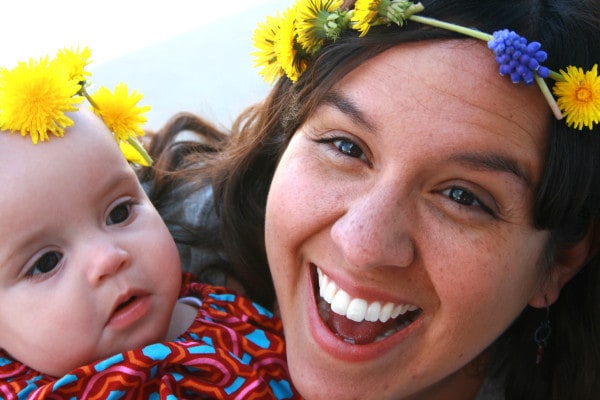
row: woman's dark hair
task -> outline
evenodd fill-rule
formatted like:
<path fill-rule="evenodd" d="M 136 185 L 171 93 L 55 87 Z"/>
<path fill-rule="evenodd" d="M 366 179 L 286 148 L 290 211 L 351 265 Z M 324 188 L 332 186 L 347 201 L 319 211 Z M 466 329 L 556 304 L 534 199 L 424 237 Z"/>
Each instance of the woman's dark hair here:
<path fill-rule="evenodd" d="M 212 179 L 221 225 L 222 240 L 229 260 L 238 274 L 249 278 L 253 285 L 252 294 L 264 304 L 273 304 L 274 294 L 265 252 L 264 233 L 265 206 L 269 187 L 278 161 L 292 135 L 310 116 L 334 84 L 363 62 L 400 43 L 428 40 L 467 39 L 459 34 L 409 21 L 402 29 L 394 25 L 372 28 L 364 38 L 350 31 L 334 43 L 324 46 L 295 84 L 284 78 L 280 79 L 264 102 L 249 109 L 237 120 L 232 129 L 230 143 L 192 174 Z M 592 399 L 600 392 L 600 340 L 599 259 L 594 251 L 584 267 L 563 289 L 558 300 L 551 308 L 552 336 L 542 363 L 535 365 L 536 346 L 533 339 L 534 332 L 546 311 L 527 308 L 490 350 L 491 368 L 505 379 L 506 399 Z M 544 65 L 556 71 L 572 64 L 588 71 L 600 58 L 600 1 L 466 0 L 422 0 L 425 10 L 420 14 L 489 32 L 508 28 L 532 41 L 539 41 L 549 56 Z M 537 229 L 550 231 L 549 252 L 569 246 L 589 234 L 592 239 L 592 248 L 597 248 L 596 233 L 600 208 L 600 129 L 578 131 L 567 127 L 565 122 L 551 119 L 543 173 L 537 188 L 532 223 Z"/>
<path fill-rule="evenodd" d="M 173 116 L 158 132 L 148 132 L 148 151 L 154 161 L 154 165 L 150 168 L 139 169 L 138 176 L 147 194 L 165 222 L 176 242 L 179 252 L 183 270 L 191 272 L 201 281 L 216 285 L 226 286 L 235 274 L 226 257 L 219 234 L 219 222 L 214 211 L 214 205 L 210 181 L 201 179 L 200 175 L 186 176 L 185 171 L 195 171 L 204 166 L 204 161 L 188 160 L 191 155 L 202 154 L 205 159 L 221 150 L 228 140 L 228 136 L 209 122 L 193 114 L 183 112 Z"/>

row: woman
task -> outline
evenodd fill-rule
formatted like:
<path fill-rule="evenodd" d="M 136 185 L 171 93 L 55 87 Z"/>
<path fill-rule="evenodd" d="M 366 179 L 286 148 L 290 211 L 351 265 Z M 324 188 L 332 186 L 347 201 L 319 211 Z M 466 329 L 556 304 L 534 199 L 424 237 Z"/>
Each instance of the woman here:
<path fill-rule="evenodd" d="M 260 292 L 263 304 L 274 299 L 268 290 L 270 276 L 285 328 L 289 369 L 298 391 L 308 399 L 592 399 L 600 390 L 597 228 L 600 203 L 599 81 L 594 65 L 600 58 L 600 2 L 423 1 L 422 12 L 418 4 L 396 1 L 301 1 L 255 38 L 258 44 L 277 43 L 258 55 L 264 77 L 278 80 L 266 102 L 245 113 L 234 127 L 229 145 L 206 165 L 183 173 L 197 176 L 212 176 L 227 259 L 254 280 L 249 291 Z M 541 41 L 547 61 L 534 45 L 530 54 L 545 66 L 511 78 L 538 84 L 527 86 L 501 76 L 489 46 L 471 28 L 438 27 L 429 18 L 474 28 L 486 34 L 509 28 L 529 40 Z M 558 104 L 567 117 L 559 120 L 553 99 L 538 88 L 545 87 L 546 67 L 554 72 L 573 64 L 594 75 L 580 93 L 591 106 L 573 117 L 573 102 Z M 321 17 L 332 30 L 355 18 L 334 40 L 292 34 Z M 378 6 L 401 10 L 396 24 L 373 16 Z M 282 45 L 283 38 L 301 38 L 291 45 Z M 266 57 L 280 51 L 279 64 Z"/>

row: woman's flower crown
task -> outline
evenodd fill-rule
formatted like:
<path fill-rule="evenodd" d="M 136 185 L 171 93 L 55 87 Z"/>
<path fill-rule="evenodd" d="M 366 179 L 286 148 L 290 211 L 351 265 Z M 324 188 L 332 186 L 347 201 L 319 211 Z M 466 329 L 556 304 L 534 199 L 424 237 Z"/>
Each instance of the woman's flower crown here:
<path fill-rule="evenodd" d="M 305 70 L 313 56 L 327 43 L 340 37 L 345 30 L 356 30 L 364 37 L 372 26 L 395 24 L 402 27 L 408 20 L 460 33 L 486 42 L 495 55 L 501 75 L 508 75 L 514 83 L 522 82 L 526 84 L 537 83 L 557 119 L 566 118 L 566 125 L 580 130 L 585 126 L 591 130 L 600 120 L 600 80 L 596 63 L 591 70 L 584 72 L 582 68 L 569 66 L 557 73 L 540 64 L 548 58 L 538 42 L 529 42 L 511 30 L 501 30 L 490 34 L 427 17 L 415 15 L 425 9 L 422 4 L 404 0 L 357 0 L 353 9 L 342 9 L 343 0 L 299 0 L 283 13 L 269 18 L 256 29 L 253 38 L 254 44 L 258 51 L 254 52 L 255 66 L 261 68 L 259 72 L 267 82 L 272 83 L 284 74 L 294 83 Z M 555 81 L 552 91 L 558 100 L 554 98 L 544 79 L 549 78 Z"/>
<path fill-rule="evenodd" d="M 87 99 L 94 113 L 100 117 L 113 134 L 127 160 L 140 165 L 149 166 L 153 162 L 137 138 L 145 133 L 141 127 L 147 120 L 144 115 L 151 107 L 136 105 L 144 97 L 135 90 L 129 93 L 127 85 L 119 83 L 113 92 L 102 86 L 91 96 L 87 91 L 91 74 L 84 69 L 90 62 L 91 51 L 86 47 L 81 50 L 64 49 L 59 51 L 54 59 L 50 59 L 46 56 L 36 61 L 31 59 L 27 62 L 20 62 L 12 69 L 0 68 L 0 129 L 19 133 L 23 136 L 29 135 L 33 143 L 49 140 L 49 134 L 59 137 L 63 137 L 65 128 L 75 123 L 65 113 L 78 110 L 78 104 Z"/>

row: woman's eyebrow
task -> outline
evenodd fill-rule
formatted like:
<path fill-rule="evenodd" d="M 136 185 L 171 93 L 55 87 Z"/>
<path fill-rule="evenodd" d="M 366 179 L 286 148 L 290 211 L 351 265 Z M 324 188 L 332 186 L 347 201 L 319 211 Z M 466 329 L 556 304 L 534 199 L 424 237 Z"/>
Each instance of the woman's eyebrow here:
<path fill-rule="evenodd" d="M 514 176 L 524 183 L 526 187 L 533 188 L 533 184 L 531 176 L 528 171 L 519 164 L 514 158 L 494 153 L 461 153 L 452 155 L 451 160 L 470 167 L 477 170 L 494 171 L 508 173 Z"/>
<path fill-rule="evenodd" d="M 362 126 L 372 133 L 376 132 L 376 124 L 369 120 L 368 116 L 363 113 L 351 100 L 336 91 L 329 91 L 323 98 L 321 103 L 325 105 L 330 105 L 346 115 L 355 123 Z"/>

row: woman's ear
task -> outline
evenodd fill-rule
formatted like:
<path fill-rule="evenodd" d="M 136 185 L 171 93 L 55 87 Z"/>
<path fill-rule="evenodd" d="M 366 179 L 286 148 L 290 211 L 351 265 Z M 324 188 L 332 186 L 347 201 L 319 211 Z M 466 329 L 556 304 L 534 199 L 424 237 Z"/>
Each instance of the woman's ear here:
<path fill-rule="evenodd" d="M 530 301 L 529 305 L 536 308 L 543 308 L 554 303 L 558 298 L 561 290 L 568 281 L 576 275 L 597 248 L 598 240 L 596 233 L 596 229 L 591 229 L 581 240 L 576 243 L 565 246 L 558 246 L 555 251 L 554 260 L 553 264 L 549 269 L 548 275 Z"/>

